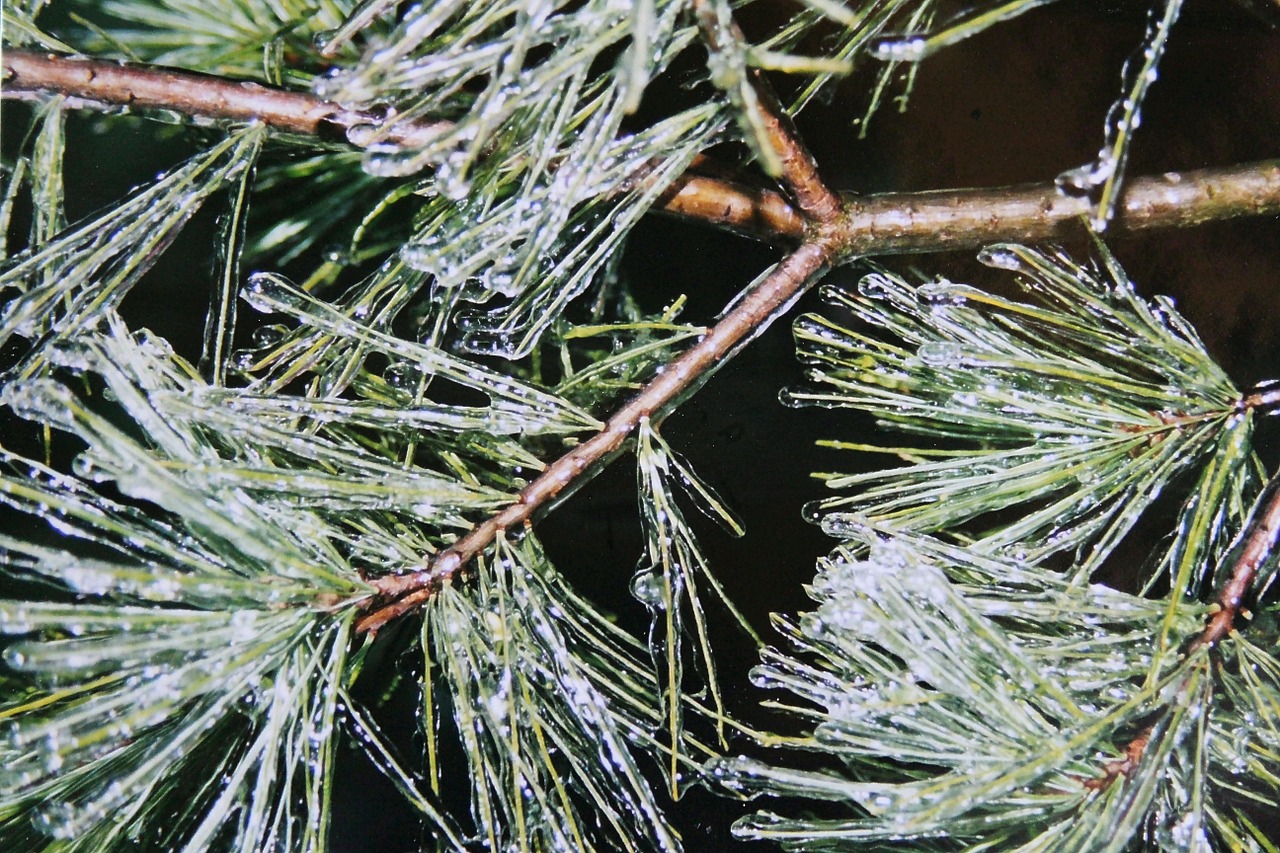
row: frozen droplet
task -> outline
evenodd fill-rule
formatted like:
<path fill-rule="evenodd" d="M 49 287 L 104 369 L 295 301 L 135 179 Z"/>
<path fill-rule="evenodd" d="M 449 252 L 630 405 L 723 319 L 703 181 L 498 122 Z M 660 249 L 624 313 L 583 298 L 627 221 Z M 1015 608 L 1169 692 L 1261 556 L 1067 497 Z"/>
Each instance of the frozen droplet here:
<path fill-rule="evenodd" d="M 27 633 L 33 629 L 30 619 L 30 615 L 27 609 L 19 604 L 8 602 L 0 602 L 0 633 L 9 634 Z"/>
<path fill-rule="evenodd" d="M 511 332 L 485 329 L 474 329 L 462 335 L 461 348 L 470 354 L 492 356 L 504 358 L 518 358 L 523 354 L 518 347 L 518 340 L 515 333 Z"/>
<path fill-rule="evenodd" d="M 35 379 L 26 381 L 15 382 L 4 389 L 0 400 L 22 418 L 28 420 L 51 422 L 56 425 L 69 425 L 68 411 L 72 405 L 72 397 L 68 390 L 53 380 Z"/>
<path fill-rule="evenodd" d="M 247 285 L 241 292 L 242 299 L 260 313 L 273 313 L 285 307 L 297 307 L 305 303 L 305 298 L 300 296 L 292 283 L 280 276 L 270 273 L 254 273 L 249 278 Z"/>
<path fill-rule="evenodd" d="M 664 595 L 664 587 L 661 577 L 657 572 L 646 569 L 639 572 L 634 576 L 631 585 L 631 592 L 634 598 L 652 609 L 658 610 L 665 608 Z"/>
<path fill-rule="evenodd" d="M 413 152 L 407 152 L 396 146 L 373 145 L 366 148 L 368 152 L 361 162 L 365 172 L 374 177 L 387 178 L 404 177 L 421 171 L 427 164 Z"/>
<path fill-rule="evenodd" d="M 868 50 L 872 56 L 882 61 L 899 62 L 916 62 L 925 58 L 927 51 L 928 43 L 925 38 L 919 36 L 905 37 L 883 37 L 875 40 Z"/>
<path fill-rule="evenodd" d="M 60 741 L 56 733 L 51 733 L 45 737 L 40 739 L 36 745 L 37 762 L 49 773 L 55 773 L 61 769 L 64 763 L 64 758 Z"/>
<path fill-rule="evenodd" d="M 20 646 L 14 645 L 4 649 L 2 656 L 5 665 L 12 669 L 22 669 L 27 661 L 26 655 Z M 7 630 L 13 631 L 6 626 Z"/>
<path fill-rule="evenodd" d="M 96 353 L 92 348 L 69 342 L 65 344 L 46 348 L 45 357 L 50 364 L 77 372 L 82 372 L 93 368 Z"/>
<path fill-rule="evenodd" d="M 857 285 L 857 289 L 860 294 L 868 298 L 877 299 L 883 298 L 888 295 L 891 287 L 890 281 L 883 275 L 876 273 L 872 273 L 861 278 Z"/>
<path fill-rule="evenodd" d="M 1106 184 L 1113 176 L 1117 167 L 1116 159 L 1109 149 L 1103 149 L 1094 161 L 1063 172 L 1054 180 L 1058 190 L 1065 195 L 1073 197 L 1092 197 L 1095 192 Z"/>
<path fill-rule="evenodd" d="M 400 390 L 416 394 L 421 383 L 426 374 L 421 367 L 401 362 L 396 362 L 387 366 L 383 371 L 382 375 L 387 384 Z"/>
<path fill-rule="evenodd" d="M 286 332 L 286 327 L 279 325 L 266 325 L 254 329 L 250 336 L 252 345 L 257 348 L 262 349 L 274 346 L 282 340 Z"/>
<path fill-rule="evenodd" d="M 93 482 L 101 482 L 110 479 L 110 473 L 102 469 L 98 461 L 90 451 L 85 451 L 72 458 L 72 470 L 78 477 Z"/>
<path fill-rule="evenodd" d="M 711 51 L 707 60 L 707 68 L 712 84 L 723 91 L 729 91 L 737 88 L 743 82 L 743 71 L 742 64 L 722 51 Z"/>
<path fill-rule="evenodd" d="M 977 258 L 979 262 L 989 267 L 1017 272 L 1026 271 L 1026 265 L 1017 248 L 1003 243 L 985 247 L 979 251 Z"/>
<path fill-rule="evenodd" d="M 927 365 L 935 367 L 958 367 L 964 363 L 966 354 L 965 347 L 953 341 L 926 341 L 920 345 L 917 354 L 921 362 Z"/>
<path fill-rule="evenodd" d="M 965 285 L 956 284 L 944 279 L 923 284 L 917 289 L 917 294 L 921 299 L 932 307 L 957 306 L 964 305 L 973 289 Z"/>
<path fill-rule="evenodd" d="M 367 148 L 380 141 L 380 127 L 370 123 L 358 123 L 347 128 L 345 134 L 347 141 L 356 147 Z"/>
<path fill-rule="evenodd" d="M 259 358 L 259 354 L 256 350 L 242 349 L 233 353 L 230 360 L 230 365 L 233 370 L 240 372 L 249 372 L 257 363 Z"/>
<path fill-rule="evenodd" d="M 328 51 L 338 31 L 330 29 L 331 30 L 322 30 L 315 33 L 312 39 L 312 46 L 323 56 L 329 56 Z"/>
<path fill-rule="evenodd" d="M 471 184 L 468 175 L 469 158 L 462 152 L 456 152 L 437 165 L 434 177 L 434 187 L 443 196 L 454 201 L 464 201 L 471 192 Z"/>

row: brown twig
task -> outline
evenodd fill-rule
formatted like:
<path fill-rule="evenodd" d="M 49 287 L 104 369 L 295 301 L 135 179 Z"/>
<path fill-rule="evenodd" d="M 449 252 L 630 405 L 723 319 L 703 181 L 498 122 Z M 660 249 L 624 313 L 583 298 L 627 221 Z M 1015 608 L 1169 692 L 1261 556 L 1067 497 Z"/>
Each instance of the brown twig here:
<path fill-rule="evenodd" d="M 416 609 L 428 600 L 445 580 L 451 578 L 493 541 L 499 531 L 517 528 L 530 520 L 536 511 L 547 505 L 586 472 L 618 451 L 642 418 L 654 416 L 697 387 L 710 370 L 787 309 L 836 253 L 837 247 L 824 241 L 806 242 L 780 262 L 769 275 L 748 291 L 704 338 L 673 361 L 609 420 L 601 431 L 549 465 L 540 476 L 521 491 L 516 501 L 475 527 L 446 550 L 439 553 L 424 570 L 374 582 L 384 603 L 357 621 L 357 632 L 373 632 L 392 619 Z"/>
<path fill-rule="evenodd" d="M 1234 630 L 1237 617 L 1241 615 L 1243 603 L 1251 590 L 1259 568 L 1274 552 L 1280 537 L 1280 473 L 1271 479 L 1259 498 L 1254 511 L 1234 546 L 1228 551 L 1225 560 L 1231 571 L 1218 596 L 1217 608 L 1205 628 L 1188 649 L 1189 653 L 1201 648 L 1213 646 Z"/>
<path fill-rule="evenodd" d="M 663 213 L 720 227 L 749 236 L 765 239 L 801 240 L 804 236 L 806 221 L 781 194 L 770 190 L 758 189 L 724 180 L 688 173 L 675 180 L 658 199 L 657 209 Z"/>
<path fill-rule="evenodd" d="M 1088 199 L 1064 197 L 1050 183 L 1001 188 L 957 189 L 915 193 L 896 193 L 846 199 L 846 212 L 839 236 L 851 254 L 885 254 L 970 248 L 994 241 L 1036 242 L 1080 235 L 1079 221 L 1091 208 Z M 1122 233 L 1165 227 L 1186 227 L 1210 221 L 1248 215 L 1273 215 L 1280 212 L 1280 161 L 1273 160 L 1221 168 L 1207 169 L 1136 178 L 1128 182 L 1108 231 Z"/>
<path fill-rule="evenodd" d="M 1128 778 L 1135 772 L 1148 745 L 1153 732 L 1153 727 L 1147 727 L 1136 737 L 1126 745 L 1123 758 L 1108 762 L 1103 766 L 1103 776 L 1082 780 L 1082 786 L 1089 790 L 1105 790 L 1121 776 Z"/>
<path fill-rule="evenodd" d="M 5 98 L 35 97 L 48 92 L 60 93 L 93 108 L 128 106 L 178 111 L 191 116 L 244 121 L 256 119 L 283 131 L 347 140 L 352 127 L 379 127 L 383 118 L 372 113 L 347 109 L 305 93 L 185 71 L 70 57 L 6 48 L 2 60 L 5 78 L 0 93 Z M 852 253 L 889 254 L 967 248 L 996 240 L 1042 241 L 1071 235 L 1090 208 L 1087 199 L 1067 198 L 1048 183 L 991 189 L 955 189 L 846 198 L 838 236 Z M 1280 160 L 1132 179 L 1123 195 L 1111 230 L 1119 233 L 1161 227 L 1184 227 L 1232 217 L 1280 214 Z M 766 239 L 802 240 L 807 220 L 779 193 L 705 175 L 706 166 L 695 164 L 694 172 L 677 179 L 659 199 L 660 211 Z M 829 194 L 802 189 L 819 180 L 811 159 L 796 142 L 786 179 L 798 198 L 814 196 L 804 203 L 819 222 L 829 208 Z M 428 141 L 452 126 L 446 121 L 399 122 L 384 135 L 369 134 L 382 143 L 409 146 Z M 781 117 L 774 124 L 774 136 L 784 145 L 791 137 Z"/>
<path fill-rule="evenodd" d="M 654 417 L 697 388 L 712 370 L 781 315 L 845 248 L 836 238 L 843 212 L 838 197 L 822 182 L 814 163 L 763 77 L 754 77 L 752 82 L 766 110 L 769 140 L 783 163 L 782 177 L 795 198 L 803 218 L 787 212 L 770 196 L 745 198 L 740 208 L 722 208 L 721 216 L 769 216 L 798 224 L 805 240 L 758 283 L 737 299 L 705 337 L 666 366 L 630 401 L 614 414 L 601 431 L 549 465 L 540 476 L 521 491 L 516 501 L 477 526 L 437 555 L 424 570 L 384 581 L 378 592 L 385 603 L 363 616 L 355 625 L 358 632 L 375 632 L 384 624 L 425 604 L 445 580 L 455 575 L 504 531 L 530 522 L 535 512 L 549 504 L 587 471 L 615 455 L 642 419 Z M 682 193 L 698 195 L 698 179 L 687 178 L 669 199 L 679 199 Z M 715 195 L 723 202 L 720 182 L 715 182 Z M 707 4 L 694 3 L 701 18 Z"/>
<path fill-rule="evenodd" d="M 1280 472 L 1271 479 L 1256 503 L 1256 508 L 1232 548 L 1228 550 L 1219 573 L 1228 569 L 1230 573 L 1219 594 L 1214 612 L 1203 630 L 1187 647 L 1186 655 L 1215 645 L 1232 632 L 1262 563 L 1273 554 L 1280 538 Z M 1124 758 L 1104 764 L 1102 776 L 1082 781 L 1084 787 L 1091 790 L 1105 790 L 1121 776 L 1131 777 L 1140 762 L 1154 730 L 1148 726 L 1126 746 Z M 1271 389 L 1247 394 L 1239 403 L 1240 410 L 1256 408 L 1274 403 L 1275 391 Z"/>
<path fill-rule="evenodd" d="M 813 223 L 827 223 L 835 220 L 841 213 L 841 201 L 820 177 L 816 162 L 803 143 L 760 68 L 748 69 L 751 86 L 761 104 L 766 136 L 781 163 L 781 177 L 802 213 Z M 711 53 L 725 53 L 744 42 L 741 31 L 733 20 L 721 20 L 719 11 L 704 0 L 695 0 L 694 9 L 703 39 Z"/>
<path fill-rule="evenodd" d="M 3 54 L 3 95 L 7 98 L 20 98 L 51 91 L 85 102 L 83 106 L 124 107 L 173 110 L 189 116 L 238 121 L 258 120 L 277 130 L 350 141 L 351 131 L 358 127 L 376 128 L 384 123 L 384 117 L 370 112 L 347 109 L 312 95 L 253 82 L 171 69 L 6 48 Z M 383 144 L 418 148 L 454 126 L 446 121 L 399 122 L 377 140 Z"/>
<path fill-rule="evenodd" d="M 1091 209 L 1088 199 L 1063 196 L 1052 183 L 992 188 L 970 188 L 846 197 L 837 235 L 850 253 L 883 255 L 973 248 L 995 241 L 1038 242 L 1080 236 L 1079 222 Z M 1159 228 L 1186 227 L 1243 216 L 1280 214 L 1280 159 L 1135 178 L 1127 182 L 1108 233 L 1124 234 Z M 662 198 L 662 211 L 760 237 L 802 239 L 806 222 L 777 194 L 688 174 L 677 180 Z"/>

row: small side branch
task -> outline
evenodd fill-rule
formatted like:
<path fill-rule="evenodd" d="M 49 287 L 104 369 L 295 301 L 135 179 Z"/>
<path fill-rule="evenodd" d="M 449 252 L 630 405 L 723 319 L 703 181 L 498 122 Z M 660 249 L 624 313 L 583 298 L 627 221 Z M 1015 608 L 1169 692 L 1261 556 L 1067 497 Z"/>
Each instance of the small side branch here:
<path fill-rule="evenodd" d="M 379 126 L 381 116 L 348 109 L 308 94 L 236 80 L 169 69 L 6 49 L 2 58 L 4 78 L 0 93 L 5 98 L 31 98 L 58 92 L 84 107 L 109 108 L 125 106 L 176 111 L 190 116 L 237 121 L 257 120 L 279 130 L 350 142 L 347 131 L 358 126 Z M 843 215 L 828 224 L 831 234 L 855 254 L 893 254 L 970 248 L 998 240 L 1035 242 L 1078 235 L 1078 221 L 1090 211 L 1088 200 L 1064 196 L 1050 183 L 991 189 L 958 189 L 848 197 Z M 1168 227 L 1186 227 L 1239 216 L 1280 214 L 1280 160 L 1132 179 L 1123 193 L 1111 231 L 1117 233 Z M 829 208 L 830 192 L 815 191 L 799 212 L 781 194 L 691 172 L 676 180 L 658 202 L 660 211 L 768 240 L 800 241 L 805 236 L 806 220 Z M 450 128 L 448 121 L 398 123 L 385 137 L 375 134 L 381 143 L 413 147 Z M 808 153 L 796 143 L 787 177 L 798 199 L 806 196 L 803 187 L 821 183 Z M 785 151 L 795 138 L 779 112 L 774 140 Z"/>
<path fill-rule="evenodd" d="M 841 213 L 840 199 L 820 177 L 816 162 L 801 140 L 787 113 L 760 69 L 748 69 L 750 85 L 759 101 L 767 140 L 779 157 L 782 170 L 781 177 L 802 213 L 815 223 L 833 222 Z M 704 41 L 712 54 L 731 52 L 731 48 L 744 43 L 744 37 L 733 20 L 722 21 L 718 10 L 707 0 L 695 0 L 694 9 Z M 737 44 L 727 44 L 730 39 Z"/>
<path fill-rule="evenodd" d="M 1237 617 L 1243 613 L 1243 605 L 1251 591 L 1261 565 L 1273 554 L 1280 539 L 1280 472 L 1271 479 L 1258 500 L 1256 508 L 1235 544 L 1227 553 L 1224 569 L 1229 568 L 1230 574 L 1219 593 L 1216 609 L 1203 630 L 1188 646 L 1186 655 L 1217 644 L 1235 629 Z M 1126 745 L 1123 758 L 1104 765 L 1101 776 L 1083 781 L 1084 787 L 1091 790 L 1105 790 L 1121 776 L 1131 777 L 1140 762 L 1152 736 L 1152 728 L 1148 727 Z M 1240 408 L 1252 408 L 1259 405 L 1265 395 L 1255 393 L 1242 398 Z"/>
<path fill-rule="evenodd" d="M 1280 473 L 1273 477 L 1260 497 L 1254 512 L 1236 544 L 1228 553 L 1230 573 L 1219 594 L 1217 602 L 1218 608 L 1199 637 L 1192 643 L 1189 652 L 1218 643 L 1234 629 L 1237 617 L 1241 615 L 1244 602 L 1251 591 L 1260 566 L 1273 554 L 1280 539 Z"/>
<path fill-rule="evenodd" d="M 1083 780 L 1082 784 L 1086 789 L 1100 791 L 1105 790 L 1121 777 L 1131 777 L 1139 765 L 1152 736 L 1153 728 L 1147 727 L 1136 737 L 1126 745 L 1123 758 L 1112 761 L 1103 766 L 1103 776 Z"/>
<path fill-rule="evenodd" d="M 21 49 L 6 49 L 3 54 L 3 95 L 7 98 L 31 97 L 42 92 L 56 92 L 81 102 L 81 106 L 124 107 L 173 110 L 188 116 L 238 121 L 258 120 L 277 130 L 349 142 L 348 133 L 355 127 L 381 126 L 384 117 L 363 111 L 349 110 L 309 94 L 251 82 L 164 68 L 35 52 Z M 447 121 L 421 121 L 401 123 L 379 138 L 380 143 L 418 148 L 453 126 Z"/>
<path fill-rule="evenodd" d="M 758 189 L 719 179 L 687 173 L 675 180 L 659 198 L 656 210 L 670 215 L 719 227 L 745 235 L 767 240 L 802 240 L 807 222 L 781 194 L 770 190 Z"/>
<path fill-rule="evenodd" d="M 517 500 L 438 554 L 424 570 L 373 582 L 383 603 L 356 622 L 358 632 L 374 632 L 391 620 L 423 605 L 436 591 L 493 542 L 500 530 L 517 529 L 530 521 L 537 510 L 549 504 L 588 470 L 617 453 L 642 418 L 658 415 L 696 387 L 709 371 L 766 326 L 798 297 L 831 260 L 835 247 L 821 242 L 807 242 L 779 263 L 772 272 L 746 293 L 708 334 L 668 365 L 609 420 L 603 430 L 552 463 L 518 495 Z"/>

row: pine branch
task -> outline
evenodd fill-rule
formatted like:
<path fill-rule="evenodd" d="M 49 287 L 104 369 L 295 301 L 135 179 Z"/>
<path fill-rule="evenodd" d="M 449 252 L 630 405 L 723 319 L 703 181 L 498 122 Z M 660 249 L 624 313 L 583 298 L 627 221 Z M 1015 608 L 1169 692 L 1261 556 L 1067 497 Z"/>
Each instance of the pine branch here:
<path fill-rule="evenodd" d="M 1236 618 L 1242 614 L 1244 600 L 1252 591 L 1260 566 L 1274 554 L 1280 535 L 1280 474 L 1270 481 L 1257 503 L 1257 510 L 1240 535 L 1238 545 L 1228 553 L 1227 561 L 1231 567 L 1230 574 L 1218 597 L 1217 608 L 1203 631 L 1188 647 L 1187 654 L 1216 645 L 1234 630 Z M 1125 746 L 1124 758 L 1105 764 L 1101 776 L 1085 780 L 1083 785 L 1089 790 L 1105 790 L 1121 776 L 1129 777 L 1137 770 L 1151 737 L 1151 729 L 1147 728 Z M 1249 395 L 1241 401 L 1241 410 L 1271 404 L 1271 396 L 1263 392 Z"/>
<path fill-rule="evenodd" d="M 520 493 L 518 500 L 474 528 L 450 547 L 439 553 L 424 570 L 404 576 L 384 578 L 378 587 L 381 600 L 394 599 L 357 621 L 357 631 L 375 632 L 388 621 L 420 607 L 504 531 L 530 522 L 537 509 L 549 504 L 584 473 L 616 454 L 639 424 L 658 418 L 671 404 L 693 392 L 722 363 L 771 324 L 816 280 L 817 275 L 841 253 L 842 246 L 828 235 L 836 231 L 842 209 L 835 196 L 818 175 L 815 164 L 762 77 L 752 77 L 751 90 L 760 97 L 769 130 L 768 141 L 783 163 L 782 175 L 816 232 L 727 308 L 722 318 L 703 339 L 662 369 L 637 396 L 619 410 L 597 434 L 551 464 Z M 699 16 L 705 18 L 706 4 L 698 4 Z"/>
<path fill-rule="evenodd" d="M 238 121 L 259 120 L 275 130 L 352 141 L 352 130 L 380 124 L 383 118 L 371 112 L 348 109 L 306 93 L 240 80 L 167 68 L 40 53 L 21 49 L 5 48 L 3 59 L 3 97 L 8 98 L 27 98 L 42 92 L 56 92 L 82 102 L 75 106 L 126 107 L 172 110 L 188 116 Z M 449 122 L 424 121 L 398 124 L 381 142 L 405 146 L 421 145 L 453 125 Z"/>
<path fill-rule="evenodd" d="M 28 98 L 53 91 L 79 100 L 82 107 L 132 106 L 171 110 L 192 116 L 237 120 L 255 119 L 282 131 L 350 140 L 351 129 L 378 126 L 382 117 L 367 111 L 348 110 L 310 94 L 209 75 L 108 61 L 72 58 L 8 48 L 3 56 L 4 82 L 0 97 Z M 1092 210 L 1089 199 L 1065 196 L 1051 183 L 998 188 L 957 189 L 847 197 L 837 236 L 851 254 L 891 254 L 971 248 L 992 241 L 1036 242 L 1075 234 L 1078 221 Z M 1121 233 L 1158 228 L 1188 227 L 1218 220 L 1280 213 L 1280 161 L 1265 161 L 1130 179 L 1123 190 L 1111 231 Z M 765 239 L 802 239 L 806 218 L 779 193 L 697 173 L 706 160 L 674 182 L 658 201 L 663 212 Z M 800 146 L 789 157 L 788 185 L 813 215 L 830 209 L 828 196 L 811 187 L 818 173 Z M 434 137 L 452 125 L 447 121 L 398 122 L 386 135 L 366 134 L 377 142 L 410 146 Z M 781 118 L 777 119 L 771 139 L 792 138 Z"/>
<path fill-rule="evenodd" d="M 800 210 L 814 222 L 830 222 L 840 214 L 841 202 L 820 177 L 816 163 L 797 133 L 789 118 L 760 69 L 743 67 L 740 74 L 731 78 L 749 105 L 740 113 L 755 118 L 769 150 L 776 156 L 776 171 L 793 195 Z M 695 0 L 694 8 L 704 40 L 712 57 L 724 55 L 739 61 L 743 65 L 743 36 L 725 3 L 713 3 L 709 0 Z M 733 97 L 731 83 L 718 81 Z M 765 158 L 766 168 L 771 158 Z"/>
<path fill-rule="evenodd" d="M 665 367 L 643 390 L 617 412 L 598 433 L 546 467 L 542 474 L 521 491 L 517 500 L 476 527 L 436 557 L 422 571 L 372 580 L 383 601 L 393 599 L 365 615 L 356 625 L 359 632 L 374 632 L 391 620 L 423 605 L 443 584 L 457 574 L 501 532 L 527 524 L 538 510 L 552 502 L 584 473 L 619 451 L 632 431 L 644 418 L 655 418 L 677 400 L 694 390 L 717 365 L 763 330 L 802 294 L 822 269 L 833 261 L 837 247 L 828 241 L 807 242 L 783 260 L 741 298 L 707 336 Z"/>
<path fill-rule="evenodd" d="M 1242 533 L 1238 545 L 1229 553 L 1231 572 L 1218 597 L 1217 609 L 1204 631 L 1193 643 L 1189 652 L 1216 644 L 1234 629 L 1237 616 L 1241 615 L 1243 602 L 1252 589 L 1260 567 L 1274 552 L 1280 536 L 1280 474 L 1272 479 L 1260 498 L 1255 513 Z"/>

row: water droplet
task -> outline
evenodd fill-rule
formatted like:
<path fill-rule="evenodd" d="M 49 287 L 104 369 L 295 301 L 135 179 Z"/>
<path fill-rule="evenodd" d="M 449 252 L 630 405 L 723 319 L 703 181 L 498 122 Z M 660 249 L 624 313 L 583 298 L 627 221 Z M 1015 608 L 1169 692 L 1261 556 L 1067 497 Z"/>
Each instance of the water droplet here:
<path fill-rule="evenodd" d="M 890 281 L 882 274 L 875 273 L 864 276 L 858 283 L 857 290 L 863 297 L 878 299 L 886 297 L 891 289 Z"/>
<path fill-rule="evenodd" d="M 932 307 L 959 306 L 965 304 L 972 289 L 965 285 L 956 284 L 943 279 L 923 284 L 917 290 L 918 296 Z"/>
<path fill-rule="evenodd" d="M 980 263 L 992 268 L 1001 269 L 1017 272 L 1026 271 L 1026 265 L 1019 253 L 1019 249 L 1006 244 L 989 245 L 980 250 L 977 257 Z"/>
<path fill-rule="evenodd" d="M 255 348 L 264 349 L 275 346 L 285 337 L 286 327 L 276 324 L 257 327 L 251 334 L 251 343 Z"/>
<path fill-rule="evenodd" d="M 1063 172 L 1055 180 L 1056 185 L 1063 194 L 1072 197 L 1090 197 L 1111 179 L 1117 167 L 1116 159 L 1109 149 L 1103 149 L 1094 161 Z"/>
<path fill-rule="evenodd" d="M 285 278 L 271 273 L 254 273 L 249 278 L 247 285 L 241 292 L 242 299 L 260 313 L 273 313 L 287 307 L 299 307 L 305 302 L 305 298 L 299 295 L 295 286 Z"/>
<path fill-rule="evenodd" d="M 312 46 L 323 56 L 329 56 L 329 50 L 338 31 L 332 30 L 322 30 L 315 33 L 312 39 Z"/>
<path fill-rule="evenodd" d="M 358 148 L 368 148 L 378 142 L 381 138 L 379 126 L 369 123 L 359 123 L 346 128 L 345 134 L 347 141 Z"/>
<path fill-rule="evenodd" d="M 20 647 L 16 646 L 10 646 L 3 651 L 3 660 L 6 665 L 13 669 L 22 669 L 27 659 L 25 654 Z"/>
<path fill-rule="evenodd" d="M 928 42 L 925 38 L 918 36 L 904 38 L 898 37 L 883 37 L 874 41 L 869 50 L 872 56 L 882 61 L 899 62 L 916 62 L 926 58 Z"/>
<path fill-rule="evenodd" d="M 665 609 L 664 596 L 664 585 L 658 572 L 647 569 L 639 571 L 633 578 L 630 586 L 633 597 L 650 608 L 656 610 Z"/>
<path fill-rule="evenodd" d="M 72 470 L 78 477 L 93 482 L 103 482 L 110 479 L 110 471 L 104 471 L 100 466 L 91 451 L 85 451 L 72 458 Z"/>
<path fill-rule="evenodd" d="M 958 367 L 964 363 L 966 353 L 963 346 L 953 341 L 926 341 L 920 345 L 917 354 L 922 363 L 936 367 Z"/>

